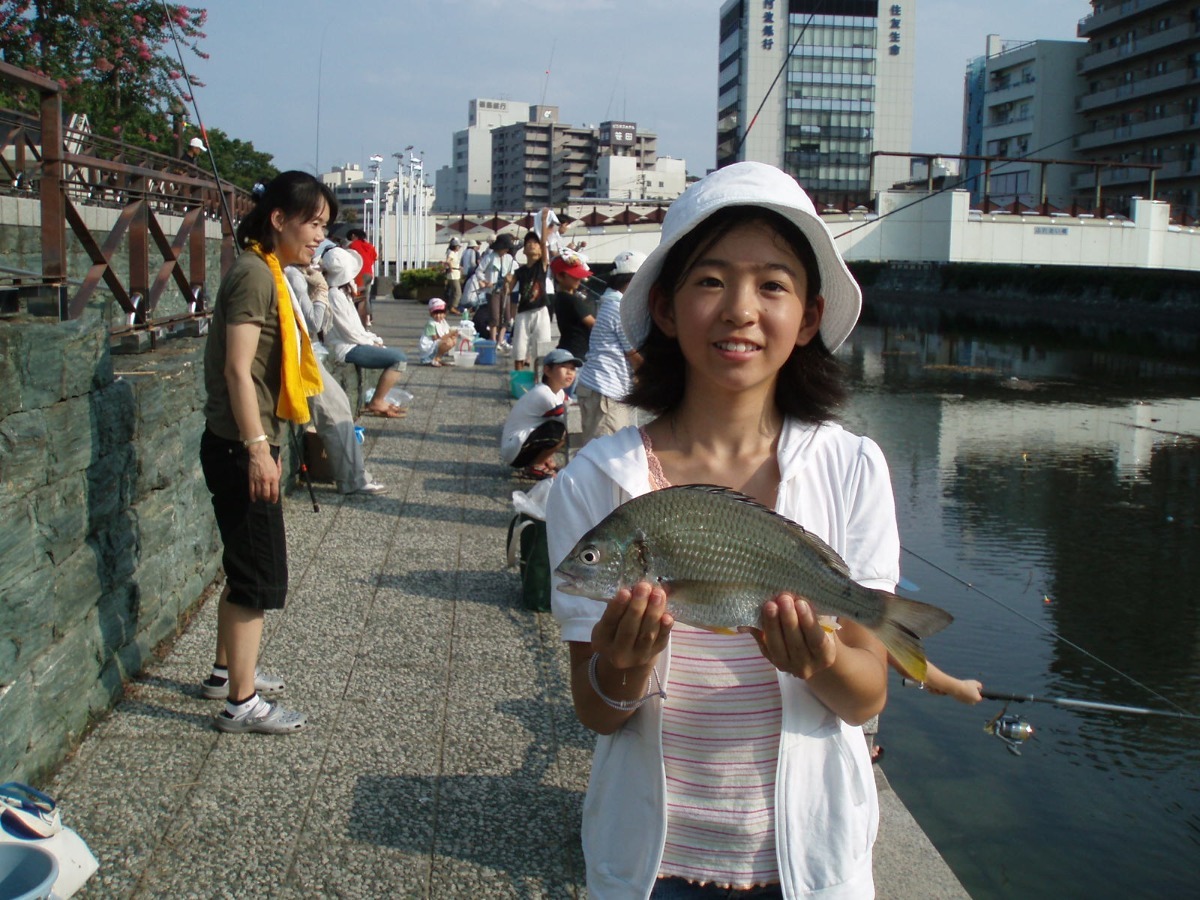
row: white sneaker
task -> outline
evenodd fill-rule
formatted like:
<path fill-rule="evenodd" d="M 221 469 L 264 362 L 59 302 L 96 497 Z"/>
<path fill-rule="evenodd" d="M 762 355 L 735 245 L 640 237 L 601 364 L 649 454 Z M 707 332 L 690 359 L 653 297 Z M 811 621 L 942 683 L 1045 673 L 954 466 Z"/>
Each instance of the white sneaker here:
<path fill-rule="evenodd" d="M 387 493 L 389 489 L 386 485 L 378 482 L 370 481 L 361 488 L 353 492 L 354 494 L 373 495 L 378 495 Z"/>
<path fill-rule="evenodd" d="M 251 712 L 236 718 L 229 716 L 227 712 L 221 712 L 214 719 L 215 727 L 222 732 L 235 733 L 287 734 L 297 732 L 304 727 L 306 720 L 305 714 L 285 709 L 260 698 Z"/>

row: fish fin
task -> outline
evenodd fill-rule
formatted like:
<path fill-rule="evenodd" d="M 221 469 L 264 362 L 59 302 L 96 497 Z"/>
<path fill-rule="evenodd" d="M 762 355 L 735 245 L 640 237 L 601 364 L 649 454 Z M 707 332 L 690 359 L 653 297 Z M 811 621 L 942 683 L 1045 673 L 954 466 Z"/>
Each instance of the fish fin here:
<path fill-rule="evenodd" d="M 914 637 L 923 638 L 936 634 L 953 622 L 953 616 L 941 608 L 923 602 L 900 597 L 889 592 L 880 590 L 875 592 L 882 599 L 884 610 L 884 618 L 898 625 Z"/>
<path fill-rule="evenodd" d="M 909 676 L 919 682 L 924 682 L 927 672 L 927 660 L 918 638 L 902 626 L 890 620 L 885 620 L 874 632 L 897 663 Z"/>
<path fill-rule="evenodd" d="M 933 605 L 899 597 L 886 591 L 875 591 L 883 602 L 883 622 L 873 630 L 891 655 L 905 672 L 918 681 L 924 681 L 927 673 L 927 660 L 920 641 L 922 637 L 927 637 L 940 631 L 953 621 L 953 617 L 945 611 Z"/>
<path fill-rule="evenodd" d="M 699 491 L 712 494 L 720 494 L 755 507 L 780 521 L 801 541 L 809 546 L 831 570 L 844 577 L 851 578 L 848 566 L 838 553 L 820 538 L 797 523 L 760 503 L 752 497 L 730 488 L 708 484 L 689 484 L 670 487 L 665 490 L 684 490 Z"/>

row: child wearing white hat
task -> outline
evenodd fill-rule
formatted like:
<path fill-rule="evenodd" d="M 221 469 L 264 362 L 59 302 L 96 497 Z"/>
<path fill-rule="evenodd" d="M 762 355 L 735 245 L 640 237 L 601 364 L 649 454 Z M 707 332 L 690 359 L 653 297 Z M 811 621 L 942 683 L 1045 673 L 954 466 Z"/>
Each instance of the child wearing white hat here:
<path fill-rule="evenodd" d="M 872 853 L 879 818 L 875 782 L 861 726 L 886 702 L 887 650 L 869 630 L 849 619 L 827 632 L 806 599 L 787 592 L 763 600 L 758 627 L 721 635 L 678 623 L 668 611 L 668 586 L 643 581 L 623 588 L 607 603 L 554 590 L 551 604 L 570 649 L 572 694 L 578 719 L 598 735 L 584 809 L 582 838 L 590 898 L 693 897 L 702 884 L 725 896 L 855 898 L 873 896 Z M 738 490 L 799 524 L 833 548 L 860 584 L 893 592 L 899 577 L 899 541 L 887 464 L 874 442 L 848 433 L 832 420 L 844 387 L 834 355 L 858 318 L 862 295 L 811 201 L 792 177 L 771 166 L 746 161 L 718 170 L 688 188 L 666 213 L 661 243 L 637 269 L 622 296 L 619 315 L 630 344 L 641 357 L 626 402 L 658 418 L 588 442 L 554 480 L 547 508 L 550 565 L 561 563 L 582 536 L 625 499 L 675 484 L 711 484 Z"/>

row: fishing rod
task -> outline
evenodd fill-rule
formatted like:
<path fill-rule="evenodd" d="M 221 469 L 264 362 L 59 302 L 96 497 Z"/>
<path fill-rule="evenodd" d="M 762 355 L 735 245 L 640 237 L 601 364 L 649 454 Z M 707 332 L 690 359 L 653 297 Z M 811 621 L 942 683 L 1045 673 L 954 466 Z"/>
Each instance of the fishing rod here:
<path fill-rule="evenodd" d="M 1025 702 L 1049 704 L 1070 709 L 1078 709 L 1087 711 L 1112 712 L 1166 717 L 1187 720 L 1200 720 L 1200 715 L 1174 710 L 1167 710 L 1062 697 L 1041 697 L 1030 694 L 1021 694 L 999 691 L 981 690 L 980 694 L 985 699 L 1020 703 Z M 900 681 L 904 687 L 921 687 L 921 683 L 903 676 Z"/>
<path fill-rule="evenodd" d="M 193 84 L 187 69 L 173 21 L 165 0 L 160 0 L 164 18 L 172 37 L 184 82 L 188 87 L 187 96 L 191 103 L 206 149 L 214 179 L 217 183 L 221 207 L 230 228 L 233 229 L 233 216 L 228 204 L 226 194 L 209 138 L 200 113 Z M 233 246 L 234 255 L 238 255 L 241 251 L 235 240 Z"/>
<path fill-rule="evenodd" d="M 296 434 L 296 430 L 288 426 L 288 432 L 293 454 L 299 462 L 300 473 L 307 488 L 314 513 L 319 513 L 320 509 L 316 496 L 310 471 L 307 465 L 304 446 L 301 440 L 298 445 Z"/>
<path fill-rule="evenodd" d="M 1172 710 L 1165 710 L 1061 697 L 1039 697 L 1033 695 L 984 690 L 980 693 L 985 699 L 1050 704 L 1070 709 L 1078 709 L 1090 711 L 1111 712 L 1167 717 L 1188 720 L 1200 720 L 1200 715 Z"/>
<path fill-rule="evenodd" d="M 1200 718 L 1189 710 L 1123 671 L 1112 665 L 1053 629 L 987 593 L 972 583 L 965 580 L 902 544 L 901 549 L 906 553 L 968 589 L 971 590 L 1071 648 L 1170 706 L 1179 711 L 1181 718 L 1196 719 Z"/>

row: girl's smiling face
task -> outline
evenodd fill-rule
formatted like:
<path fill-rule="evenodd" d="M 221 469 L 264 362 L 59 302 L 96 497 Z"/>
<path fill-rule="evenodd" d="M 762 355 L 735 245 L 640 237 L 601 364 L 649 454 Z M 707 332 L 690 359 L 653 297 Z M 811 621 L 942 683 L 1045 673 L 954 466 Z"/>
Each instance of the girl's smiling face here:
<path fill-rule="evenodd" d="M 719 389 L 736 392 L 763 385 L 772 387 L 779 371 L 796 348 L 808 344 L 818 333 L 824 301 L 819 295 L 806 303 L 808 279 L 804 265 L 787 241 L 766 222 L 752 221 L 735 225 L 689 260 L 672 299 L 657 289 L 652 290 L 651 307 L 656 324 L 668 336 L 676 339 L 688 364 L 689 388 L 695 377 Z"/>

